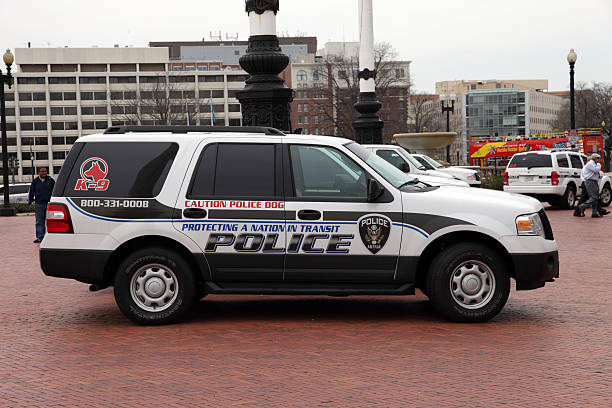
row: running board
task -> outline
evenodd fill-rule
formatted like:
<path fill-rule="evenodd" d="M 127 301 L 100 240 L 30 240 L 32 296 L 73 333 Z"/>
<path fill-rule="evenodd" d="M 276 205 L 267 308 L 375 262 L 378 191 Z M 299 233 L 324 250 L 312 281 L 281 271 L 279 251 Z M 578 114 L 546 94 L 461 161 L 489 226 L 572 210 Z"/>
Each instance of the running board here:
<path fill-rule="evenodd" d="M 346 283 L 317 283 L 281 282 L 277 283 L 261 282 L 214 282 L 208 281 L 204 283 L 206 293 L 215 294 L 251 294 L 274 295 L 322 295 L 337 296 L 360 295 L 415 295 L 415 287 L 413 283 L 393 284 L 368 284 Z"/>

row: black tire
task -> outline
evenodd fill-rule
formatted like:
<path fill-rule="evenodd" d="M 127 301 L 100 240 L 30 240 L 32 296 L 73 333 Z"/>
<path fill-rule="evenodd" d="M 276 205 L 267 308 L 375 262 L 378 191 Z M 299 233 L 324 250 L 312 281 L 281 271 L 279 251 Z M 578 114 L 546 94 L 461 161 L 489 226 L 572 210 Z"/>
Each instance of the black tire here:
<path fill-rule="evenodd" d="M 500 255 L 491 249 L 481 244 L 473 242 L 466 242 L 453 245 L 436 256 L 430 265 L 426 279 L 428 297 L 435 308 L 448 319 L 458 322 L 481 322 L 488 321 L 499 313 L 504 306 L 508 298 L 510 289 L 510 281 L 506 264 Z M 477 291 L 471 295 L 478 296 L 481 300 L 470 303 L 468 290 Z M 452 281 L 460 275 L 462 284 L 460 288 Z M 473 286 L 475 280 L 482 286 Z M 464 296 L 456 292 L 461 292 Z"/>
<path fill-rule="evenodd" d="M 114 281 L 114 292 L 116 303 L 125 316 L 137 324 L 148 325 L 158 325 L 174 323 L 191 308 L 199 292 L 198 283 L 188 263 L 179 255 L 172 251 L 157 247 L 151 247 L 136 251 L 125 258 L 117 270 Z"/>
<path fill-rule="evenodd" d="M 605 207 L 609 206 L 612 201 L 612 187 L 607 182 L 602 189 L 602 190 L 600 194 L 600 205 L 601 207 Z"/>
<path fill-rule="evenodd" d="M 575 203 L 576 199 L 576 187 L 573 185 L 569 185 L 560 201 L 560 204 L 561 208 L 566 209 L 570 209 L 574 208 Z"/>

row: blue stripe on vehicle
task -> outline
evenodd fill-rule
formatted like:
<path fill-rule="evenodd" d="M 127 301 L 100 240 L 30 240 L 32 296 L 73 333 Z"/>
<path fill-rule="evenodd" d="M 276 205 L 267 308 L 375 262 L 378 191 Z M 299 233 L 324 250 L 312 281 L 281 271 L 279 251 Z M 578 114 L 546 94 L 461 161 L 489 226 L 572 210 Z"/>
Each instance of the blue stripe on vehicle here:
<path fill-rule="evenodd" d="M 76 206 L 70 198 L 67 198 L 68 203 L 75 209 L 82 214 L 89 217 L 100 220 L 112 222 L 152 223 L 170 223 L 174 222 L 181 223 L 243 223 L 272 224 L 281 224 L 281 222 L 275 221 L 234 220 L 195 220 L 183 219 L 179 220 L 165 219 L 143 220 L 117 219 L 108 218 L 94 215 L 83 210 Z M 350 221 L 344 222 L 340 221 L 336 222 L 321 222 L 311 221 L 309 222 L 287 221 L 286 224 L 299 224 L 307 225 L 311 224 L 324 225 L 336 225 L 340 224 L 345 225 L 354 225 L 358 223 Z M 424 231 L 411 225 L 399 223 L 393 223 L 393 225 L 414 230 L 426 238 L 430 237 Z"/>

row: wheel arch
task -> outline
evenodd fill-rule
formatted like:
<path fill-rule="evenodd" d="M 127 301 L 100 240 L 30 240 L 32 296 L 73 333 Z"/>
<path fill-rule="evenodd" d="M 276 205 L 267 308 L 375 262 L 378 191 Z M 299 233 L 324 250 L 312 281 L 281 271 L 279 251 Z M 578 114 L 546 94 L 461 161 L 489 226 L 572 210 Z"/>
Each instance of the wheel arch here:
<path fill-rule="evenodd" d="M 197 279 L 201 282 L 210 278 L 210 271 L 205 260 L 198 261 L 195 254 L 190 251 L 182 244 L 168 237 L 157 235 L 147 235 L 134 238 L 125 242 L 113 251 L 106 264 L 104 270 L 104 280 L 106 284 L 112 285 L 115 273 L 123 259 L 129 254 L 139 249 L 147 247 L 160 247 L 172 250 L 182 256 L 196 274 Z"/>
<path fill-rule="evenodd" d="M 484 245 L 499 253 L 502 258 L 505 262 L 508 268 L 508 272 L 511 277 L 515 277 L 514 265 L 508 251 L 503 244 L 489 235 L 476 231 L 453 231 L 438 237 L 426 246 L 419 258 L 416 268 L 416 276 L 415 278 L 417 287 L 423 289 L 428 269 L 435 256 L 446 248 L 458 243 L 467 242 L 476 242 Z"/>

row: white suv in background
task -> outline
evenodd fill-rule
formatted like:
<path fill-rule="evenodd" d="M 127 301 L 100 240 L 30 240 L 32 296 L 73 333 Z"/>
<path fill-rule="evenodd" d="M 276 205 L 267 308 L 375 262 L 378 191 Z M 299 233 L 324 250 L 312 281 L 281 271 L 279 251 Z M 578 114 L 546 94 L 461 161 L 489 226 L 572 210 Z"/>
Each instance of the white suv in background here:
<path fill-rule="evenodd" d="M 569 150 L 554 149 L 548 150 L 518 153 L 512 157 L 504 174 L 504 191 L 528 195 L 556 206 L 567 208 L 573 208 L 577 196 L 581 194 L 581 170 L 588 160 L 585 155 Z M 600 202 L 603 207 L 608 206 L 612 200 L 612 184 L 609 177 L 602 174 L 599 185 L 600 191 Z"/>
<path fill-rule="evenodd" d="M 452 167 L 446 167 L 427 155 L 419 154 L 409 154 L 427 169 L 448 174 L 457 179 L 467 182 L 472 187 L 481 187 L 481 183 L 478 171 L 464 168 L 451 166 Z"/>
<path fill-rule="evenodd" d="M 426 183 L 437 186 L 446 185 L 469 187 L 468 183 L 457 179 L 451 175 L 433 170 L 428 170 L 405 150 L 401 146 L 385 145 L 362 145 L 367 149 L 375 153 L 375 154 L 402 171 L 411 175 Z"/>

